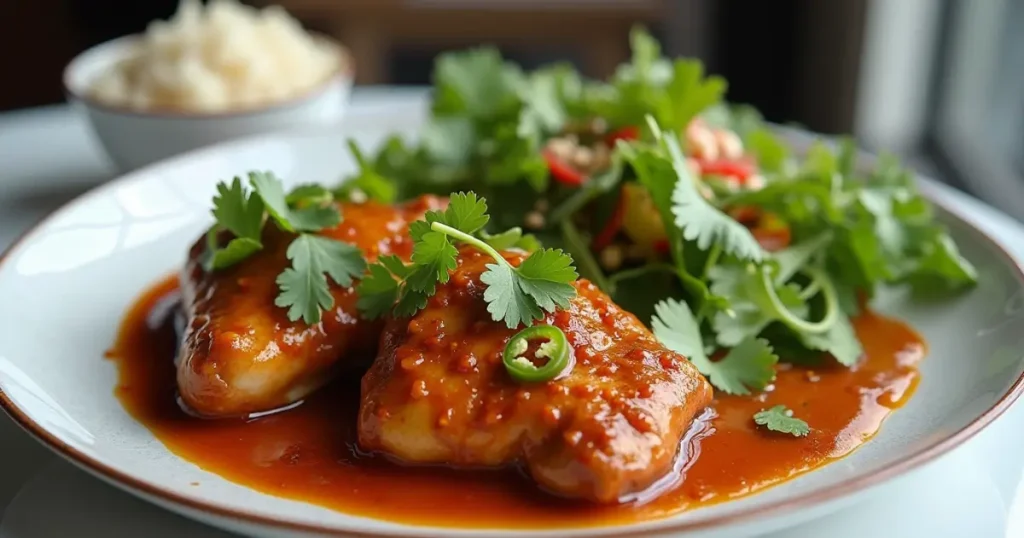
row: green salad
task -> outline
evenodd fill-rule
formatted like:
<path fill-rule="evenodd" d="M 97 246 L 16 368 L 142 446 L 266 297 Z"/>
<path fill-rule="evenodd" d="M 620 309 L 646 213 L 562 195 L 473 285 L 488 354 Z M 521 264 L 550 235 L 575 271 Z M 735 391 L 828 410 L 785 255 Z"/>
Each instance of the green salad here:
<path fill-rule="evenodd" d="M 250 193 L 237 181 L 221 185 L 214 211 L 218 224 L 211 232 L 209 269 L 226 267 L 261 249 L 260 230 L 266 221 L 297 234 L 287 253 L 292 265 L 277 278 L 281 291 L 277 301 L 292 319 L 314 324 L 333 303 L 328 282 L 346 286 L 357 280 L 363 316 L 409 315 L 419 310 L 456 265 L 457 245 L 471 245 L 495 258 L 481 278 L 491 317 L 511 328 L 530 326 L 547 312 L 568 306 L 577 276 L 587 279 L 645 322 L 664 345 L 685 355 L 719 391 L 735 395 L 760 391 L 773 381 L 777 362 L 831 360 L 853 367 L 864 352 L 850 322 L 881 285 L 906 285 L 920 293 L 952 292 L 975 284 L 976 275 L 914 185 L 913 174 L 891 156 L 881 156 L 873 170 L 858 170 L 852 141 L 819 141 L 799 153 L 752 108 L 725 103 L 726 81 L 706 74 L 700 61 L 662 58 L 657 42 L 641 29 L 632 33 L 632 58 L 607 81 L 586 80 L 569 65 L 553 65 L 526 73 L 487 47 L 446 54 L 436 61 L 430 116 L 415 142 L 392 136 L 374 153 L 349 142 L 359 169 L 335 189 L 307 184 L 287 193 L 272 174 L 250 174 Z M 355 247 L 314 234 L 342 219 L 336 201 L 400 202 L 423 194 L 450 196 L 448 209 L 429 213 L 410 230 L 414 244 L 411 264 L 390 256 L 368 264 Z M 759 412 L 757 424 L 801 436 L 808 429 L 786 409 Z M 515 268 L 498 252 L 515 247 L 530 254 Z M 215 240 L 222 229 L 234 235 L 225 246 Z"/>

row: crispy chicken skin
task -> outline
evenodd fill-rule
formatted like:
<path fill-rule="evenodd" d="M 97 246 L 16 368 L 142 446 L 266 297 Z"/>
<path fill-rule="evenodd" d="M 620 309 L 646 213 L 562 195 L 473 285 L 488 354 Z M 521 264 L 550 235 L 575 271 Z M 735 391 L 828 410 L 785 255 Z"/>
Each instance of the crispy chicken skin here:
<path fill-rule="evenodd" d="M 543 322 L 562 328 L 574 349 L 575 365 L 567 377 L 539 384 L 521 384 L 510 378 L 501 361 L 502 350 L 515 331 L 492 321 L 487 312 L 479 276 L 493 260 L 473 249 L 463 249 L 449 284 L 441 285 L 424 310 L 411 318 L 390 320 L 382 336 L 379 356 L 362 380 L 358 439 L 363 448 L 380 451 L 407 462 L 450 464 L 460 466 L 497 466 L 520 462 L 545 489 L 565 496 L 610 503 L 646 489 L 671 470 L 682 438 L 698 413 L 712 400 L 712 387 L 684 357 L 663 347 L 636 317 L 613 304 L 608 296 L 584 279 L 575 283 L 578 293 L 568 309 L 549 314 Z M 506 252 L 509 261 L 517 265 L 524 256 Z"/>
<path fill-rule="evenodd" d="M 232 267 L 211 273 L 203 270 L 200 261 L 205 249 L 205 238 L 201 238 L 191 249 L 181 276 L 183 303 L 188 322 L 177 363 L 177 381 L 181 399 L 193 413 L 209 417 L 236 417 L 273 409 L 293 403 L 328 381 L 334 371 L 348 367 L 364 367 L 375 352 L 382 323 L 358 320 L 354 288 L 332 285 L 335 305 L 315 327 L 287 320 L 286 310 L 273 304 L 279 291 L 275 279 L 288 264 L 285 252 L 293 236 L 268 225 L 263 233 L 264 250 Z M 407 260 L 412 251 L 407 224 L 422 217 L 427 210 L 443 207 L 443 198 L 423 197 L 396 208 L 375 203 L 341 204 L 342 224 L 322 234 L 357 245 L 372 262 L 379 255 L 394 253 Z"/>

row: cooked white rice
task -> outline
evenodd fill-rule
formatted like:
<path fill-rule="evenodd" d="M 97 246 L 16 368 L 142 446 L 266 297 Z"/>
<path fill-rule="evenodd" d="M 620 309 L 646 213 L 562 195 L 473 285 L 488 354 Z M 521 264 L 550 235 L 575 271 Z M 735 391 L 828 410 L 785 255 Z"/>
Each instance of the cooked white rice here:
<path fill-rule="evenodd" d="M 91 96 L 104 103 L 144 110 L 171 110 L 211 113 L 251 108 L 286 100 L 308 91 L 332 77 L 341 68 L 342 56 L 334 45 L 312 38 L 297 21 L 277 6 L 258 9 L 240 4 L 234 0 L 211 0 L 205 7 L 197 0 L 183 0 L 177 13 L 168 21 L 155 21 L 151 23 L 137 49 L 131 56 L 98 76 L 91 86 Z"/>

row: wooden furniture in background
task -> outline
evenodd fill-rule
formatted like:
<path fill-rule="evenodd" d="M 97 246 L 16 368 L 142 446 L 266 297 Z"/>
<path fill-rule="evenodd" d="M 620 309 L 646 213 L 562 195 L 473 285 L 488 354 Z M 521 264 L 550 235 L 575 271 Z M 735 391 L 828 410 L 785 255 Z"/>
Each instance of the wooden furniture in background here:
<path fill-rule="evenodd" d="M 357 83 L 374 84 L 390 82 L 390 57 L 400 46 L 441 50 L 485 43 L 520 50 L 571 49 L 581 58 L 583 71 L 592 76 L 603 77 L 612 73 L 615 67 L 629 56 L 628 31 L 636 23 L 652 26 L 665 18 L 669 0 L 326 0 L 274 0 L 310 27 L 330 34 L 341 40 L 350 50 L 356 65 Z"/>
<path fill-rule="evenodd" d="M 61 0 L 0 0 L 0 47 L 4 52 L 0 57 L 0 72 L 4 73 L 4 83 L 0 88 L 0 110 L 5 110 L 47 104 L 63 99 L 61 76 L 64 66 L 77 51 L 77 34 L 70 18 L 66 3 Z"/>

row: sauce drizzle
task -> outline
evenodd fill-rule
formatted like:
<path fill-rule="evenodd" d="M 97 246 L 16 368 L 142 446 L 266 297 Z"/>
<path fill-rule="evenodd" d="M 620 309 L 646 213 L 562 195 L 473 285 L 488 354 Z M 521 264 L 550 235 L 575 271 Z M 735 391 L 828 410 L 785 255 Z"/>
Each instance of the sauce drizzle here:
<path fill-rule="evenodd" d="M 176 402 L 174 365 L 177 278 L 169 278 L 146 291 L 127 314 L 110 357 L 117 362 L 120 379 L 115 393 L 127 410 L 176 455 L 224 478 L 268 494 L 309 502 L 352 514 L 406 523 L 458 527 L 544 528 L 620 524 L 668 517 L 684 510 L 744 496 L 807 472 L 850 453 L 876 433 L 887 416 L 911 397 L 919 379 L 917 364 L 927 351 L 921 337 L 904 324 L 866 311 L 853 322 L 866 351 L 866 358 L 852 370 L 826 361 L 812 368 L 780 365 L 775 383 L 762 394 L 744 397 L 719 395 L 703 422 L 691 429 L 690 451 L 700 456 L 679 466 L 686 474 L 681 484 L 646 502 L 601 507 L 542 494 L 529 478 L 514 470 L 454 470 L 441 467 L 405 467 L 359 449 L 356 440 L 356 420 L 359 401 L 359 379 L 337 380 L 294 408 L 248 420 L 203 421 L 184 413 Z M 751 418 L 756 411 L 780 404 L 786 405 L 813 427 L 808 437 L 798 438 L 757 430 Z"/>

